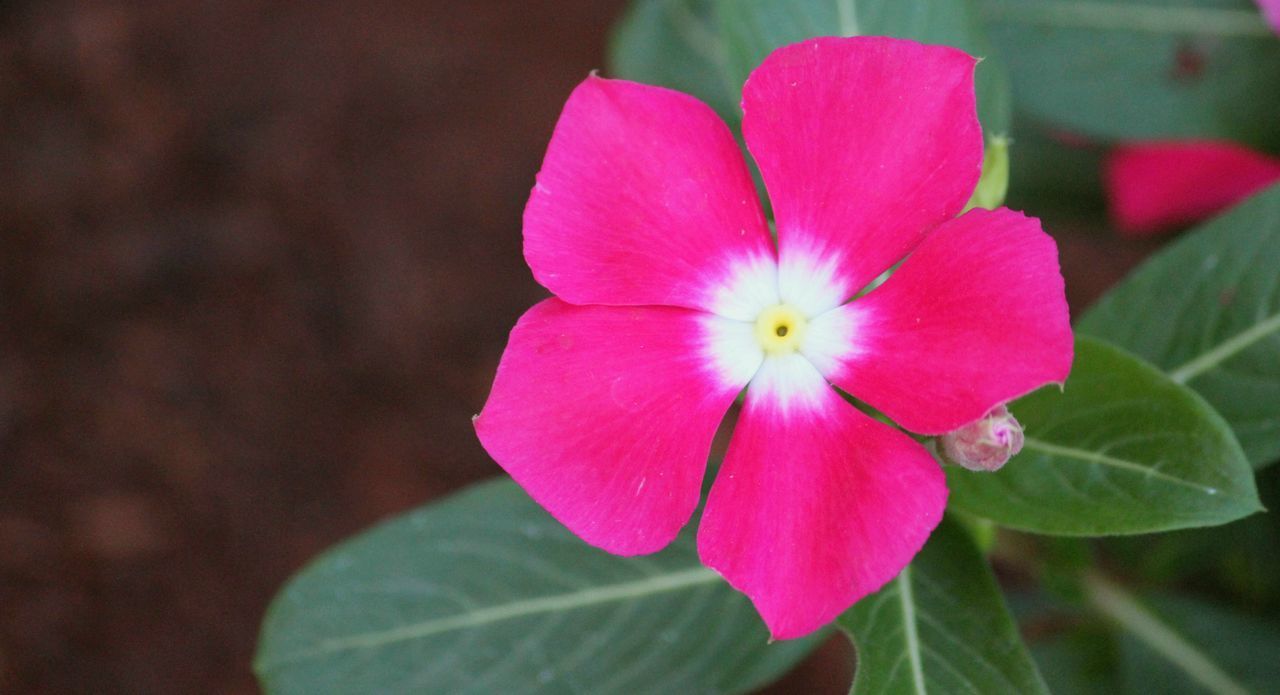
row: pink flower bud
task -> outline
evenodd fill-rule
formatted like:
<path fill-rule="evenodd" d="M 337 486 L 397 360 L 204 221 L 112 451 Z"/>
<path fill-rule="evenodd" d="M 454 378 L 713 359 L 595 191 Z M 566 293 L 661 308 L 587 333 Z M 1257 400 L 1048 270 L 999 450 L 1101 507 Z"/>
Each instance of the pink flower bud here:
<path fill-rule="evenodd" d="M 981 418 L 941 437 L 941 442 L 947 459 L 969 470 L 993 472 L 999 469 L 1023 448 L 1024 438 L 1022 427 L 1005 406 L 1000 405 Z"/>

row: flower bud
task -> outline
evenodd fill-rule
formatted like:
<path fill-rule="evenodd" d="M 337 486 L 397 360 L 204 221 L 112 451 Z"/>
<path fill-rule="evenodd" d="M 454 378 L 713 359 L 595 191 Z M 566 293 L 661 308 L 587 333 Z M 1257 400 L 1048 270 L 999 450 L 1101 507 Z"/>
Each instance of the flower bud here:
<path fill-rule="evenodd" d="M 999 469 L 1023 448 L 1024 438 L 1022 427 L 1004 405 L 1000 405 L 983 417 L 941 437 L 941 443 L 947 459 L 969 470 L 993 472 Z"/>

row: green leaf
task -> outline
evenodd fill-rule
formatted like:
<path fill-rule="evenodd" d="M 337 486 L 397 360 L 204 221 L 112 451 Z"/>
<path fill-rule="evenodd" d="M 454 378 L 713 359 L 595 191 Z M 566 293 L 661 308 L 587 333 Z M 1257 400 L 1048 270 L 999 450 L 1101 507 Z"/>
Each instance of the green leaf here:
<path fill-rule="evenodd" d="M 855 695 L 887 693 L 1048 693 L 1020 637 L 987 563 L 962 527 L 945 519 L 910 566 L 877 593 L 863 599 L 836 621 L 857 645 L 858 659 L 852 691 Z"/>
<path fill-rule="evenodd" d="M 1006 526 L 1039 533 L 1080 536 L 1141 533 L 1225 523 L 1261 510 L 1251 470 L 1235 438 L 1222 418 L 1191 390 L 1173 382 L 1159 370 L 1121 350 L 1091 338 L 1078 337 L 1073 369 L 1063 391 L 1051 385 L 1011 404 L 1010 409 L 1026 429 L 1024 450 L 996 473 L 973 472 L 949 465 L 947 473 L 951 504 L 959 510 Z"/>
<path fill-rule="evenodd" d="M 1113 139 L 1217 137 L 1245 142 L 1264 149 L 1280 147 L 1280 128 L 1276 128 L 1276 114 L 1280 112 L 1280 43 L 1250 0 L 978 0 L 991 37 L 1010 69 L 1016 106 L 1032 116 L 1090 135 Z"/>
<path fill-rule="evenodd" d="M 1093 634 L 1099 630 L 1091 630 L 1087 633 L 1066 635 L 1034 643 L 1030 647 L 1034 658 L 1053 695 L 1096 695 L 1100 693 L 1116 694 L 1120 692 L 1119 678 L 1111 661 L 1115 658 L 1110 652 L 1111 644 L 1104 640 L 1108 635 Z"/>
<path fill-rule="evenodd" d="M 614 29 L 608 49 L 608 62 L 613 76 L 679 90 L 699 97 L 733 125 L 741 119 L 739 106 L 741 86 L 730 73 L 724 44 L 718 33 L 712 0 L 642 0 L 633 3 Z"/>
<path fill-rule="evenodd" d="M 1273 692 L 1280 679 L 1280 624 L 1244 614 L 1225 606 L 1166 593 L 1138 595 L 1095 573 L 1085 579 L 1089 592 L 1088 604 L 1078 607 L 1048 603 L 1042 594 L 1020 594 L 1015 606 L 1028 631 L 1038 634 L 1029 647 L 1054 695 L 1105 693 L 1144 695 L 1154 693 L 1174 695 L 1212 693 L 1233 694 Z"/>
<path fill-rule="evenodd" d="M 380 526 L 338 546 L 296 576 L 274 601 L 263 627 L 255 668 L 266 691 L 274 693 L 501 693 L 539 690 L 642 693 L 739 692 L 756 688 L 785 672 L 816 645 L 818 637 L 767 644 L 768 634 L 748 600 L 698 563 L 692 532 L 685 533 L 667 550 L 648 557 L 620 558 L 587 546 L 543 511 L 511 481 L 484 483 Z"/>
<path fill-rule="evenodd" d="M 1192 386 L 1229 421 L 1255 468 L 1280 459 L 1280 183 L 1179 239 L 1153 256 L 1105 296 L 1077 323 L 1080 331 L 1109 339 L 1167 371 L 1174 381 Z"/>
<path fill-rule="evenodd" d="M 1005 135 L 1009 130 L 1011 104 L 1008 73 L 993 52 L 971 0 L 642 0 L 634 4 L 617 29 L 610 50 L 610 62 L 616 76 L 687 91 L 707 102 L 737 129 L 741 116 L 738 106 L 741 88 L 747 76 L 773 49 L 815 36 L 884 35 L 955 46 L 983 58 L 976 72 L 979 116 L 989 136 Z"/>
<path fill-rule="evenodd" d="M 1039 635 L 1029 641 L 1029 648 L 1045 681 L 1053 695 L 1096 695 L 1100 693 L 1118 695 L 1122 690 L 1118 668 L 1117 638 L 1110 626 L 1095 621 L 1082 624 L 1064 634 Z M 1028 627 L 1027 631 L 1044 628 L 1037 626 Z"/>
<path fill-rule="evenodd" d="M 1101 176 L 1104 147 L 1067 141 L 1059 134 L 1054 133 L 1054 126 L 1036 120 L 1018 112 L 1015 116 L 1010 153 L 1010 184 L 1007 206 L 1017 209 L 1035 210 L 1037 214 L 1047 219 L 1054 209 L 1068 214 L 1078 227 L 1080 218 L 1096 217 L 1093 227 L 1105 227 L 1103 212 L 1105 205 Z"/>
<path fill-rule="evenodd" d="M 957 47 L 983 59 L 975 74 L 979 116 L 989 138 L 1009 133 L 1011 104 L 1008 72 L 998 57 L 994 56 L 975 7 L 969 0 L 716 0 L 716 8 L 734 82 L 740 85 L 769 52 L 781 46 L 816 36 L 888 36 Z"/>
<path fill-rule="evenodd" d="M 1067 600 L 1033 584 L 1020 583 L 1005 594 L 1013 614 L 1026 638 L 1027 646 L 1051 692 L 1055 695 L 1089 695 L 1119 693 L 1117 634 L 1113 624 L 1098 616 L 1084 604 L 1083 588 L 1080 595 Z M 1067 576 L 1053 577 L 1061 568 L 1045 565 L 1034 570 L 1041 580 L 1051 579 L 1083 585 L 1080 570 L 1070 570 Z M 1080 539 L 1059 539 L 1083 543 Z"/>
<path fill-rule="evenodd" d="M 1280 515 L 1270 513 L 1255 515 L 1228 525 L 1152 535 L 1115 537 L 1100 546 L 1110 564 L 1123 563 L 1126 575 L 1147 584 L 1191 586 L 1231 598 L 1255 615 L 1267 615 L 1280 622 L 1280 552 Z M 1280 467 L 1273 467 L 1256 475 L 1261 502 L 1271 510 L 1280 504 Z"/>
<path fill-rule="evenodd" d="M 1280 626 L 1227 610 L 1208 603 L 1170 595 L 1153 595 L 1141 600 L 1111 582 L 1095 577 L 1090 581 L 1092 606 L 1121 629 L 1119 669 L 1122 691 L 1134 693 L 1247 695 L 1256 692 L 1270 692 L 1280 680 Z"/>
<path fill-rule="evenodd" d="M 977 207 L 988 209 L 994 209 L 1003 205 L 1008 191 L 1009 173 L 1009 140 L 1004 137 L 995 137 L 989 141 L 985 150 L 981 177 L 970 199 L 966 205 L 965 211 Z"/>

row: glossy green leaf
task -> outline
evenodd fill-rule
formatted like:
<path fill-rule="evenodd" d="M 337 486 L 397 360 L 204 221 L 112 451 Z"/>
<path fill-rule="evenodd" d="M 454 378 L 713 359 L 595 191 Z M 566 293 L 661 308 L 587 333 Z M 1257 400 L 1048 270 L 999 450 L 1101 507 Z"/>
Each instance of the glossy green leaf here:
<path fill-rule="evenodd" d="M 1041 693 L 1048 692 L 1020 638 L 987 562 L 963 528 L 949 518 L 938 528 L 910 566 L 877 593 L 863 599 L 838 619 L 837 624 L 848 633 L 858 649 L 858 659 L 852 693 L 856 695 L 907 693 Z"/>
<path fill-rule="evenodd" d="M 509 480 L 481 484 L 384 524 L 337 547 L 303 570 L 276 598 L 265 621 L 255 667 L 265 691 L 276 693 L 492 693 L 573 691 L 607 693 L 739 692 L 758 687 L 785 672 L 817 644 L 816 638 L 769 644 L 767 632 L 748 600 L 698 563 L 692 533 L 685 533 L 668 549 L 650 557 L 620 558 L 587 546 L 556 522 Z"/>
<path fill-rule="evenodd" d="M 1099 301 L 1077 324 L 1080 331 L 1105 338 L 1167 370 L 1174 381 L 1192 386 L 1227 419 L 1252 462 L 1257 468 L 1280 458 L 1280 183 L 1186 235 L 1153 256 Z"/>
<path fill-rule="evenodd" d="M 991 37 L 1010 69 L 1017 109 L 1084 134 L 1113 139 L 1217 137 L 1245 142 L 1264 148 L 1280 148 L 1280 128 L 1276 128 L 1276 114 L 1280 112 L 1280 43 L 1251 0 L 978 0 Z"/>
<path fill-rule="evenodd" d="M 1013 403 L 1009 408 L 1026 429 L 1024 450 L 996 473 L 973 472 L 949 465 L 947 473 L 951 504 L 961 511 L 1007 526 L 1039 533 L 1082 536 L 1141 533 L 1226 523 L 1260 510 L 1252 472 L 1228 425 L 1193 391 L 1172 381 L 1156 368 L 1123 351 L 1094 339 L 1080 336 L 1077 340 L 1074 366 L 1063 390 L 1051 385 Z"/>
<path fill-rule="evenodd" d="M 645 0 L 635 3 L 615 33 L 609 59 L 616 76 L 688 91 L 709 103 L 736 128 L 741 116 L 738 106 L 742 83 L 769 52 L 784 45 L 815 36 L 884 35 L 955 46 L 984 58 L 976 74 L 980 118 L 989 136 L 1008 134 L 1011 104 L 1008 73 L 993 52 L 971 0 Z"/>

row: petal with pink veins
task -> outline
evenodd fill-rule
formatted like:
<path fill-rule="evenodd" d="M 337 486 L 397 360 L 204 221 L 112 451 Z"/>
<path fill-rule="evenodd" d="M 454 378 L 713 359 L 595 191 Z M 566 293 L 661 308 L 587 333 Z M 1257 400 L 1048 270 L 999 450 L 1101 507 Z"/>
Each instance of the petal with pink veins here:
<path fill-rule="evenodd" d="M 1123 144 L 1112 151 L 1105 166 L 1104 177 L 1112 215 L 1119 230 L 1131 236 L 1146 236 L 1200 220 L 1235 203 L 1280 179 L 1280 159 L 1263 154 L 1231 142 L 1186 140 L 1182 141 L 1157 141 Z"/>
<path fill-rule="evenodd" d="M 649 554 L 666 546 L 689 519 L 699 500 L 701 482 L 714 433 L 730 405 L 759 365 L 759 356 L 732 352 L 715 358 L 734 337 L 714 334 L 707 314 L 678 308 L 577 306 L 552 298 L 533 307 L 518 321 L 503 355 L 489 399 L 474 424 L 483 447 L 538 503 L 587 542 L 619 555 Z"/>
<path fill-rule="evenodd" d="M 591 76 L 574 90 L 560 116 L 523 217 L 525 257 L 537 280 L 562 299 L 575 304 L 664 305 L 712 310 L 725 299 L 716 293 L 744 266 L 758 264 L 772 271 L 774 249 L 754 187 L 740 151 L 727 126 L 705 104 L 690 96 L 663 88 Z"/>
<path fill-rule="evenodd" d="M 710 493 L 697 538 L 702 561 L 751 598 L 776 640 L 800 637 L 827 624 L 861 597 L 877 590 L 904 569 L 942 518 L 947 494 L 942 470 L 924 448 L 905 434 L 870 418 L 842 400 L 814 369 L 802 360 L 787 364 L 767 360 L 752 383 L 725 460 Z M 790 372 L 767 381 L 804 391 L 806 398 L 793 398 L 782 408 L 775 390 L 758 388 L 758 381 L 776 367 Z"/>
<path fill-rule="evenodd" d="M 912 250 L 933 228 L 961 212 L 980 176 L 983 153 L 982 132 L 976 116 L 974 85 L 975 59 L 956 49 L 882 37 L 816 38 L 775 50 L 749 77 L 743 92 L 744 138 L 762 173 L 775 211 L 778 232 L 782 302 L 807 293 L 807 274 L 792 267 L 832 270 L 838 280 L 828 297 L 804 299 L 813 314 L 839 305 Z"/>
<path fill-rule="evenodd" d="M 945 224 L 929 237 L 881 287 L 821 318 L 850 325 L 853 337 L 846 352 L 819 363 L 827 378 L 856 397 L 872 405 L 906 429 L 925 434 L 943 434 L 978 419 L 993 408 L 1048 383 L 1066 381 L 1074 350 L 1068 310 L 1055 241 L 1041 230 L 1038 220 L 1004 208 L 993 211 L 975 209 Z"/>

